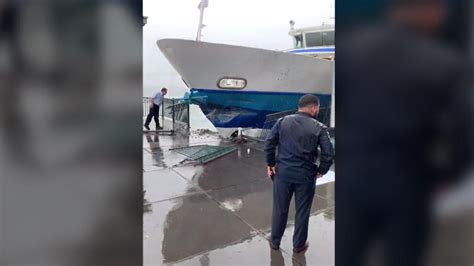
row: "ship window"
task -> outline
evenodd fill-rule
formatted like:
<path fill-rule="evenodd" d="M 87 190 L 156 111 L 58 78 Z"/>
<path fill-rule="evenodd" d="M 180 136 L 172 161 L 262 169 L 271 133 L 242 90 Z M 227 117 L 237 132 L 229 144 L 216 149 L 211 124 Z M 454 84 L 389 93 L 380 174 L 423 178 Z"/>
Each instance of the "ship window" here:
<path fill-rule="evenodd" d="M 303 39 L 302 35 L 296 35 L 294 38 L 294 48 L 302 48 L 303 46 Z"/>
<path fill-rule="evenodd" d="M 328 46 L 334 45 L 335 43 L 334 31 L 329 31 L 325 32 L 322 32 L 323 40 L 323 45 Z"/>
<path fill-rule="evenodd" d="M 319 32 L 315 32 L 313 33 L 306 33 L 306 47 L 310 47 L 321 46 L 323 45 L 323 41 L 322 34 Z"/>
<path fill-rule="evenodd" d="M 224 89 L 242 89 L 246 87 L 246 81 L 245 79 L 237 78 L 221 78 L 218 83 L 218 87 Z"/>
<path fill-rule="evenodd" d="M 328 31 L 324 32 L 318 32 L 306 33 L 306 47 L 325 46 L 329 46 L 334 45 L 335 41 L 334 35 L 334 31 Z"/>

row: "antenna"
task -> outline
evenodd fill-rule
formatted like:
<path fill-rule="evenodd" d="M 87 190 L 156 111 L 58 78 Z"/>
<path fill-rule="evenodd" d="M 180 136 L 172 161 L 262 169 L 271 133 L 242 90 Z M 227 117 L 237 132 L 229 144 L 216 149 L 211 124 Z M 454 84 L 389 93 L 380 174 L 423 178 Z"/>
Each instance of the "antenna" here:
<path fill-rule="evenodd" d="M 198 8 L 200 11 L 200 15 L 198 28 L 197 32 L 196 41 L 200 41 L 202 36 L 202 28 L 206 27 L 205 26 L 203 23 L 204 9 L 208 7 L 208 0 L 201 0 L 200 5 L 199 3 Z"/>

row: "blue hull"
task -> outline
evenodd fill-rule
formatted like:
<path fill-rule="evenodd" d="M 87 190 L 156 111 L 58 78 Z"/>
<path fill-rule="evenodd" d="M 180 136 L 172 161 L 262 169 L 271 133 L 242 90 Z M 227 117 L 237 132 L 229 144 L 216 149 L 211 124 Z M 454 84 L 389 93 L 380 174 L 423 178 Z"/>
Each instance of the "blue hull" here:
<path fill-rule="evenodd" d="M 266 115 L 274 113 L 297 109 L 299 98 L 305 94 L 300 93 L 280 92 L 244 91 L 219 90 L 199 89 L 191 89 L 191 99 L 193 103 L 198 104 L 205 115 L 215 127 L 222 128 L 234 128 L 238 127 L 247 128 L 261 128 L 264 126 Z M 320 100 L 321 110 L 326 110 L 330 107 L 331 99 L 330 95 L 315 94 Z M 326 112 L 322 111 L 319 120 L 322 121 L 323 116 L 328 117 Z"/>

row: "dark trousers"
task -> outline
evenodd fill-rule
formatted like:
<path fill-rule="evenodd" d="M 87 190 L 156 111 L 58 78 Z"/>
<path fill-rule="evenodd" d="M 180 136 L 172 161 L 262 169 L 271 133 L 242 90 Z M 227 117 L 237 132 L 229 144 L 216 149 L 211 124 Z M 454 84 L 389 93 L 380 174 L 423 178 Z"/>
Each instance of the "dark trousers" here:
<path fill-rule="evenodd" d="M 315 182 L 303 183 L 304 184 L 288 183 L 275 178 L 273 185 L 273 202 L 272 225 L 271 240 L 273 245 L 279 246 L 287 224 L 289 207 L 293 193 L 295 196 L 295 228 L 293 236 L 293 246 L 297 248 L 302 247 L 306 242 L 308 234 L 308 226 L 311 207 L 315 191 Z"/>
<path fill-rule="evenodd" d="M 149 126 L 150 122 L 153 117 L 156 127 L 160 127 L 159 118 L 159 105 L 155 105 L 154 103 L 150 109 L 150 110 L 145 122 L 145 126 Z"/>

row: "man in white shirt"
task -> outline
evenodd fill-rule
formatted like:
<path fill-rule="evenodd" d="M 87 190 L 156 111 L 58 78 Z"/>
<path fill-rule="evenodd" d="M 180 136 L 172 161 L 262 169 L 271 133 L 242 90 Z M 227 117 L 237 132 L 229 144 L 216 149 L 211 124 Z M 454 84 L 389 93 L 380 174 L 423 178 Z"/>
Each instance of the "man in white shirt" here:
<path fill-rule="evenodd" d="M 159 118 L 159 109 L 163 101 L 164 96 L 167 94 L 167 88 L 162 88 L 160 92 L 156 93 L 151 102 L 150 107 L 149 113 L 146 119 L 144 127 L 148 130 L 150 130 L 149 125 L 151 121 L 152 118 L 154 118 L 157 130 L 162 129 L 161 125 L 160 127 L 158 116 Z"/>

